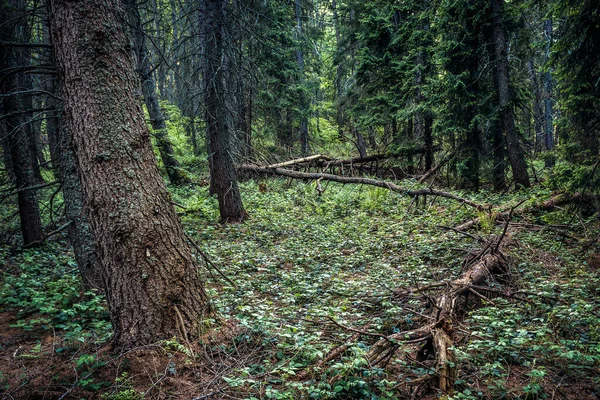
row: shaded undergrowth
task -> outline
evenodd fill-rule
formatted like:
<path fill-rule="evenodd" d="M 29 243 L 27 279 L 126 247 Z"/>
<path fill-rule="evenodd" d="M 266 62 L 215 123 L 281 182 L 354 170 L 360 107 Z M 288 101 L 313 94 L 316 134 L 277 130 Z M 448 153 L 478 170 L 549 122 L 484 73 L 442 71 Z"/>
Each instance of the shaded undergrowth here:
<path fill-rule="evenodd" d="M 465 260 L 480 249 L 477 242 L 439 226 L 455 226 L 474 217 L 473 211 L 446 199 L 427 198 L 419 204 L 380 188 L 326 184 L 323 196 L 317 196 L 312 185 L 271 180 L 261 185 L 251 181 L 241 184 L 250 219 L 242 225 L 220 225 L 216 200 L 208 197 L 206 188 L 173 188 L 174 200 L 186 208 L 180 211 L 185 230 L 234 283 L 235 287 L 199 261 L 213 302 L 221 317 L 212 333 L 189 349 L 173 340 L 157 344 L 150 354 L 113 356 L 106 350 L 111 326 L 100 293 L 82 291 L 73 260 L 60 236 L 50 241 L 42 249 L 18 250 L 4 245 L 0 255 L 4 265 L 0 301 L 5 321 L 12 327 L 2 336 L 0 388 L 16 398 L 34 387 L 46 387 L 46 392 L 83 396 L 93 390 L 109 398 L 201 398 L 322 398 L 357 399 L 436 398 L 440 396 L 429 378 L 436 375 L 435 366 L 420 344 L 401 344 L 386 366 L 370 366 L 365 354 L 378 337 L 416 327 L 430 305 L 424 297 L 398 297 L 398 289 L 421 287 L 450 281 L 461 275 Z M 597 244 L 585 247 L 599 232 L 597 214 L 582 215 L 569 207 L 551 212 L 515 216 L 505 239 L 511 241 L 510 276 L 503 282 L 487 282 L 501 292 L 510 289 L 516 298 L 491 293 L 484 299 L 471 299 L 468 315 L 453 329 L 460 366 L 452 398 L 594 398 L 600 385 L 600 259 Z M 507 209 L 525 199 L 523 209 L 549 197 L 549 191 L 540 188 L 511 195 L 465 194 L 468 198 Z M 491 214 L 481 213 L 477 236 L 501 235 L 504 223 Z M 346 350 L 320 368 L 314 368 L 326 355 L 346 342 Z M 58 359 L 68 367 L 54 370 L 48 365 Z M 151 356 L 155 363 L 138 361 Z M 347 327 L 370 334 L 358 334 Z"/>

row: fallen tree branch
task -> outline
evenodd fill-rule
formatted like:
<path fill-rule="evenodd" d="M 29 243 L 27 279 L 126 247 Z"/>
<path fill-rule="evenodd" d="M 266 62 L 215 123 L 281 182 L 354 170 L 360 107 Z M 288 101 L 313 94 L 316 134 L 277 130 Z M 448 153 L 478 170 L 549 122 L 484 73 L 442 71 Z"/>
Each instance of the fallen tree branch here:
<path fill-rule="evenodd" d="M 322 160 L 331 161 L 335 160 L 331 157 L 326 155 L 320 154 L 316 155 L 295 159 L 284 162 L 269 165 L 264 168 L 276 168 L 294 165 L 313 161 Z"/>
<path fill-rule="evenodd" d="M 40 189 L 43 188 L 57 184 L 61 183 L 60 182 L 59 180 L 56 180 L 51 182 L 34 185 L 20 188 L 13 191 L 4 195 L 0 198 L 0 201 L 4 199 L 19 193 L 23 191 L 34 190 Z"/>
<path fill-rule="evenodd" d="M 50 232 L 44 236 L 41 240 L 32 242 L 23 247 L 27 248 L 30 248 L 40 246 L 50 237 L 61 232 L 69 227 L 73 222 L 71 219 L 70 221 L 69 221 L 58 228 Z"/>
<path fill-rule="evenodd" d="M 424 183 L 430 177 L 434 174 L 448 162 L 453 158 L 456 153 L 456 151 L 454 151 L 451 153 L 445 158 L 435 167 L 429 170 L 425 175 L 420 178 L 418 182 L 420 183 Z"/>
<path fill-rule="evenodd" d="M 237 170 L 269 175 L 278 175 L 298 179 L 320 180 L 332 181 L 344 184 L 365 184 L 385 188 L 398 193 L 412 197 L 431 195 L 452 199 L 480 210 L 488 209 L 487 207 L 467 199 L 458 196 L 451 193 L 429 188 L 420 189 L 414 190 L 401 187 L 391 182 L 368 178 L 344 176 L 322 173 L 309 173 L 279 168 L 272 168 L 249 165 L 240 165 Z"/>
<path fill-rule="evenodd" d="M 315 368 L 317 369 L 321 367 L 325 364 L 333 360 L 345 352 L 350 346 L 350 345 L 360 337 L 360 333 L 356 333 L 350 337 L 345 343 L 332 350 L 328 355 L 316 364 Z M 309 370 L 305 370 L 300 373 L 296 376 L 299 380 L 303 380 L 309 375 Z"/>

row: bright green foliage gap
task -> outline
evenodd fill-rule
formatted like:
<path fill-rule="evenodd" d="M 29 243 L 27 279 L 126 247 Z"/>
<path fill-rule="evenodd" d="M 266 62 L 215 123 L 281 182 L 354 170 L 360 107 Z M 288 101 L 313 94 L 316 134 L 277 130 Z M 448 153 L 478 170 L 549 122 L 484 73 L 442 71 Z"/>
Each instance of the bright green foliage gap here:
<path fill-rule="evenodd" d="M 300 380 L 296 377 L 349 338 L 353 334 L 330 321 L 375 333 L 388 334 L 414 326 L 420 301 L 394 299 L 391 291 L 453 280 L 461 274 L 464 256 L 481 248 L 471 240 L 448 232 L 437 225 L 455 226 L 476 215 L 473 211 L 448 200 L 428 198 L 425 206 L 379 188 L 329 184 L 321 198 L 308 183 L 269 180 L 262 193 L 257 182 L 242 183 L 242 193 L 251 218 L 241 225 L 220 225 L 216 200 L 208 198 L 206 187 L 192 192 L 186 188 L 174 188 L 174 200 L 187 208 L 181 211 L 185 229 L 237 287 L 201 266 L 213 303 L 221 316 L 243 327 L 230 344 L 218 350 L 236 355 L 242 361 L 222 372 L 226 387 L 238 397 L 298 399 L 317 398 L 395 399 L 405 394 L 402 384 L 434 372 L 431 364 L 409 361 L 417 348 L 401 345 L 387 370 L 369 367 L 364 354 L 377 338 L 362 336 L 341 356 Z M 454 398 L 543 398 L 552 395 L 549 381 L 582 382 L 584 391 L 600 384 L 600 278 L 597 270 L 587 265 L 582 256 L 574 253 L 579 249 L 546 224 L 568 223 L 572 214 L 568 211 L 542 215 L 526 215 L 515 222 L 535 224 L 536 229 L 512 227 L 506 240 L 514 242 L 510 256 L 511 282 L 491 283 L 494 287 L 521 291 L 527 302 L 495 298 L 472 311 L 456 329 L 464 339 L 455 346 L 461 365 Z M 0 307 L 17 312 L 23 329 L 55 329 L 65 340 L 62 350 L 81 342 L 105 342 L 110 328 L 102 300 L 96 293 L 82 293 L 73 259 L 55 242 L 42 249 L 12 253 L 5 248 L 0 255 L 7 264 L 0 293 Z M 495 195 L 493 202 L 500 207 L 508 207 L 527 197 L 524 207 L 549 196 L 545 189 L 506 196 Z M 500 234 L 503 226 L 489 218 L 482 223 L 479 235 Z"/>

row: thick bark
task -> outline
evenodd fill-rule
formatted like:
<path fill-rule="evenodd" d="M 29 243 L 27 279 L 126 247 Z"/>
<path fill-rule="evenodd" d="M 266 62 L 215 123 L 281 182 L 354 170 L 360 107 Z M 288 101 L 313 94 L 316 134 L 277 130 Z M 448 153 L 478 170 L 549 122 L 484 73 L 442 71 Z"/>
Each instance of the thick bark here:
<path fill-rule="evenodd" d="M 36 185 L 36 179 L 33 169 L 35 154 L 30 154 L 28 131 L 28 122 L 25 114 L 20 112 L 24 110 L 22 95 L 16 93 L 22 89 L 17 74 L 8 74 L 1 79 L 2 87 L 2 93 L 11 95 L 2 97 L 3 112 L 7 115 L 4 124 L 7 136 L 3 145 L 5 151 L 9 151 L 17 189 L 30 187 Z M 41 242 L 43 234 L 36 190 L 19 190 L 18 195 L 19 213 L 24 244 L 28 245 Z M 25 9 L 25 2 L 20 0 L 11 0 L 0 4 L 0 32 L 3 36 L 19 43 L 26 42 L 27 38 L 22 36 L 27 29 L 24 25 L 23 13 Z M 26 49 L 18 47 L 1 47 L 0 52 L 0 70 L 29 63 L 29 53 Z"/>
<path fill-rule="evenodd" d="M 97 242 L 97 251 L 102 267 L 102 277 L 114 330 L 114 342 L 117 350 L 153 343 L 158 340 L 175 336 L 186 339 L 200 330 L 202 317 L 211 309 L 179 220 L 170 202 L 170 196 L 159 173 L 141 106 L 135 96 L 136 81 L 123 8 L 119 0 L 73 2 L 66 0 L 51 0 L 51 29 L 64 98 L 64 123 L 72 136 L 85 209 Z"/>
<path fill-rule="evenodd" d="M 227 2 L 223 0 L 206 0 L 206 11 L 204 24 L 205 34 L 205 48 L 206 54 L 204 82 L 206 87 L 204 92 L 206 112 L 205 117 L 207 125 L 207 142 L 210 173 L 211 177 L 210 192 L 217 195 L 221 219 L 222 222 L 243 222 L 247 216 L 242 201 L 230 147 L 230 131 L 228 124 L 230 119 L 227 115 L 225 81 L 227 65 L 222 62 L 227 38 L 226 6 Z"/>
<path fill-rule="evenodd" d="M 150 62 L 150 55 L 147 49 L 145 32 L 142 29 L 142 25 L 137 3 L 137 0 L 124 0 L 127 13 L 128 22 L 132 29 L 134 48 L 137 70 L 140 78 L 142 93 L 148 111 L 153 132 L 160 155 L 168 176 L 171 183 L 178 184 L 186 181 L 185 176 L 181 173 L 179 163 L 175 158 L 172 144 L 169 139 L 165 119 L 160 106 L 156 90 L 156 85 L 152 73 Z"/>
<path fill-rule="evenodd" d="M 47 105 L 57 109 L 47 114 L 46 127 L 49 142 L 53 168 L 56 176 L 60 179 L 64 200 L 66 218 L 70 222 L 68 233 L 78 267 L 85 286 L 89 288 L 102 288 L 101 267 L 95 247 L 95 240 L 89 220 L 84 211 L 82 187 L 77 168 L 76 159 L 71 136 L 68 130 L 60 126 L 61 113 L 57 110 L 62 108 L 57 78 L 53 76 L 45 79 L 45 87 L 48 94 L 46 101 Z M 44 25 L 44 42 L 51 44 L 49 21 L 45 20 Z M 47 62 L 52 65 L 56 64 L 53 51 L 50 47 L 45 54 Z"/>
<path fill-rule="evenodd" d="M 60 175 L 64 200 L 66 217 L 71 223 L 69 227 L 68 234 L 79 269 L 85 285 L 89 287 L 102 288 L 102 267 L 96 251 L 94 235 L 88 218 L 84 210 L 83 195 L 81 182 L 77 169 L 76 158 L 72 143 L 72 139 L 67 129 L 59 127 L 57 129 L 58 147 L 60 158 L 56 161 L 60 166 Z"/>
<path fill-rule="evenodd" d="M 493 24 L 493 30 L 496 64 L 495 75 L 499 98 L 499 103 L 502 116 L 502 123 L 506 136 L 507 151 L 516 187 L 530 187 L 530 181 L 523 151 L 520 144 L 520 140 L 515 123 L 515 119 L 510 84 L 507 45 L 507 40 L 503 25 L 503 10 L 504 0 L 490 0 Z"/>

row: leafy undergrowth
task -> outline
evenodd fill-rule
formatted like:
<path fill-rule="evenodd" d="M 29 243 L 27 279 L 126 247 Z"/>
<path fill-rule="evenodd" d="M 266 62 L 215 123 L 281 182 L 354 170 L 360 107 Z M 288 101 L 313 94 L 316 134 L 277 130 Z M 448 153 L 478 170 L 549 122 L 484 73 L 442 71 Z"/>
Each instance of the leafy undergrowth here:
<path fill-rule="evenodd" d="M 174 188 L 174 200 L 187 210 L 180 210 L 185 229 L 235 286 L 220 277 L 218 273 L 200 262 L 213 303 L 221 315 L 210 335 L 188 348 L 174 340 L 115 356 L 110 350 L 110 324 L 101 294 L 82 290 L 73 259 L 62 240 L 50 241 L 42 249 L 21 251 L 3 247 L 0 254 L 4 266 L 1 290 L 0 391 L 13 398 L 86 398 L 127 399 L 148 398 L 365 399 L 440 398 L 435 388 L 435 363 L 415 344 L 397 343 L 398 349 L 386 365 L 370 366 L 365 353 L 379 337 L 356 333 L 346 328 L 386 335 L 418 326 L 429 302 L 397 295 L 399 288 L 415 288 L 450 281 L 461 275 L 465 258 L 481 249 L 477 242 L 439 226 L 456 226 L 478 214 L 449 200 L 428 198 L 417 207 L 411 200 L 378 188 L 328 184 L 322 197 L 317 196 L 313 186 L 295 182 L 288 188 L 286 181 L 243 182 L 244 203 L 252 218 L 242 225 L 219 225 L 216 200 L 208 197 L 207 188 Z M 600 233 L 597 216 L 568 208 L 548 213 L 515 215 L 504 240 L 510 245 L 508 278 L 488 283 L 500 292 L 510 289 L 511 297 L 490 293 L 489 299 L 471 299 L 468 313 L 452 328 L 459 370 L 454 393 L 447 399 L 487 399 L 598 398 L 600 381 L 600 257 L 592 240 Z M 524 210 L 551 195 L 541 188 L 511 195 L 463 194 L 474 200 L 507 209 L 525 199 Z M 491 215 L 480 214 L 479 236 L 501 235 L 505 224 Z M 346 342 L 348 349 L 318 368 L 320 360 Z"/>

